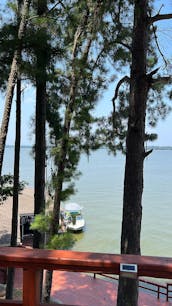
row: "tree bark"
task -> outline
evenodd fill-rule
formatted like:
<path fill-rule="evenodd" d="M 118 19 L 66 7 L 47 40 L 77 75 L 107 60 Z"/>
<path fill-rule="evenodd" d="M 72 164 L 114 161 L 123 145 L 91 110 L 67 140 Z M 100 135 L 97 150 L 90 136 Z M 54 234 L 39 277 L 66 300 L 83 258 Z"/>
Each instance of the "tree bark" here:
<path fill-rule="evenodd" d="M 13 198 L 12 219 L 12 220 L 11 243 L 9 244 L 13 247 L 17 246 L 17 239 L 18 219 L 18 202 L 19 182 L 19 173 L 20 153 L 20 144 L 21 136 L 20 138 L 21 130 L 21 82 L 20 78 L 18 78 L 17 83 L 17 90 L 16 111 L 16 134 L 15 147 L 14 168 L 14 177 Z M 8 268 L 7 286 L 6 293 L 6 298 L 8 299 L 12 299 L 13 297 L 13 291 L 14 279 L 15 269 L 13 268 Z"/>
<path fill-rule="evenodd" d="M 46 111 L 46 87 L 47 75 L 46 71 L 47 65 L 47 43 L 45 35 L 46 33 L 46 28 L 41 26 L 38 30 L 40 34 L 41 34 L 43 38 L 39 46 L 36 51 L 37 62 L 36 77 L 36 114 L 35 145 L 35 176 L 34 187 L 35 191 L 34 198 L 34 215 L 39 214 L 44 211 L 45 207 L 45 166 L 46 150 L 45 133 Z M 44 240 L 43 242 L 43 237 L 40 232 L 34 231 L 33 248 L 39 248 L 43 246 Z M 38 1 L 37 11 L 40 18 L 47 10 L 47 0 Z"/>
<path fill-rule="evenodd" d="M 17 77 L 17 67 L 20 55 L 19 56 L 18 51 L 17 49 L 14 53 L 11 69 L 8 81 L 7 92 L 5 102 L 4 112 L 1 125 L 0 138 L 0 175 L 1 177 L 2 170 L 3 160 L 6 141 L 10 116 L 11 110 L 12 102 L 14 91 L 14 89 Z M 27 22 L 27 18 L 29 10 L 29 8 L 31 0 L 24 0 L 24 2 L 21 17 L 21 21 L 19 26 L 18 35 L 18 41 L 20 45 L 24 35 Z"/>
<path fill-rule="evenodd" d="M 58 233 L 59 223 L 60 211 L 61 197 L 61 193 L 63 188 L 64 174 L 64 170 L 66 166 L 65 159 L 66 161 L 66 156 L 68 151 L 69 139 L 69 134 L 72 117 L 73 112 L 74 108 L 75 98 L 75 93 L 76 85 L 77 83 L 74 75 L 73 75 L 71 88 L 70 93 L 70 101 L 65 113 L 65 117 L 63 130 L 63 134 L 61 142 L 60 151 L 60 156 L 58 164 L 58 169 L 56 179 L 56 186 L 54 200 L 53 211 L 53 215 L 52 222 L 50 226 L 50 234 L 49 232 L 50 237 Z M 49 303 L 50 301 L 51 287 L 52 283 L 53 271 L 48 271 L 47 269 L 46 274 L 44 289 L 44 294 L 43 299 L 44 303 Z"/>
<path fill-rule="evenodd" d="M 141 230 L 142 208 L 143 176 L 143 171 L 145 151 L 144 147 L 145 131 L 145 122 L 147 97 L 149 86 L 146 74 L 146 63 L 148 43 L 148 18 L 147 14 L 148 10 L 148 0 L 134 0 L 134 23 L 132 45 L 132 61 L 130 77 L 130 89 L 129 112 L 128 129 L 126 143 L 126 160 L 124 185 L 123 212 L 121 242 L 121 254 L 140 254 L 140 234 Z M 119 282 L 117 304 L 119 306 L 138 306 L 138 279 L 134 280 L 127 278 L 120 277 Z"/>
<path fill-rule="evenodd" d="M 21 41 L 20 39 L 18 46 L 17 55 L 18 59 L 17 68 L 17 77 L 16 98 L 16 127 L 15 146 L 14 167 L 14 176 L 13 197 L 12 218 L 11 242 L 10 245 L 13 247 L 17 246 L 17 241 L 18 219 L 18 204 L 19 182 L 19 176 L 20 154 L 21 132 L 21 74 L 20 70 L 21 58 L 21 54 L 22 48 Z M 14 280 L 15 270 L 12 266 L 12 268 L 8 268 L 7 284 L 6 293 L 6 298 L 8 299 L 12 299 L 13 297 L 13 292 Z M 22 1 L 23 0 L 18 0 L 18 23 L 20 24 Z"/>
<path fill-rule="evenodd" d="M 58 233 L 61 199 L 61 193 L 63 189 L 64 176 L 64 172 L 66 165 L 66 157 L 68 152 L 70 128 L 74 111 L 76 106 L 76 98 L 78 82 L 78 75 L 82 74 L 81 70 L 80 73 L 77 71 L 78 67 L 76 65 L 76 58 L 77 60 L 79 46 L 82 44 L 81 37 L 86 29 L 88 24 L 89 11 L 87 6 L 83 16 L 83 17 L 75 33 L 73 45 L 72 55 L 71 72 L 71 81 L 69 93 L 69 102 L 66 108 L 64 121 L 63 128 L 63 133 L 60 145 L 60 149 L 59 158 L 57 166 L 56 185 L 53 210 L 53 215 L 52 222 L 50 226 L 50 237 Z M 50 300 L 51 286 L 52 276 L 52 272 L 47 270 L 46 280 L 44 290 L 44 294 L 43 301 L 49 304 Z M 92 36 L 92 32 L 94 29 L 94 25 L 93 23 L 90 31 L 91 35 L 88 39 L 86 46 L 83 52 L 83 59 L 85 63 L 87 63 L 88 57 L 89 52 L 93 38 Z M 98 2 L 95 12 L 95 17 L 99 12 L 100 6 Z"/>
<path fill-rule="evenodd" d="M 35 152 L 35 174 L 34 191 L 35 189 L 34 198 L 34 215 L 40 214 L 40 213 L 44 211 L 45 207 L 45 154 L 46 150 L 45 139 L 45 134 L 46 100 L 46 82 L 37 79 L 36 86 L 36 125 Z M 43 243 L 43 238 L 40 232 L 36 231 L 34 231 L 33 247 L 36 248 L 40 248 Z"/>
<path fill-rule="evenodd" d="M 45 26 L 40 26 L 38 32 L 42 38 L 42 39 L 37 46 L 36 51 L 37 64 L 36 65 L 36 105 L 35 128 L 35 165 L 34 188 L 34 215 L 41 214 L 39 213 L 45 212 L 45 170 L 46 148 L 45 132 L 46 116 L 46 97 L 47 75 L 47 71 L 46 73 L 48 59 L 47 56 L 47 40 L 46 33 L 47 31 Z M 35 230 L 33 240 L 33 248 L 44 248 L 44 235 L 39 232 L 40 231 Z M 47 10 L 47 0 L 38 0 L 37 5 L 37 12 L 39 17 L 43 17 Z M 43 270 L 40 280 L 40 301 L 42 298 Z"/>

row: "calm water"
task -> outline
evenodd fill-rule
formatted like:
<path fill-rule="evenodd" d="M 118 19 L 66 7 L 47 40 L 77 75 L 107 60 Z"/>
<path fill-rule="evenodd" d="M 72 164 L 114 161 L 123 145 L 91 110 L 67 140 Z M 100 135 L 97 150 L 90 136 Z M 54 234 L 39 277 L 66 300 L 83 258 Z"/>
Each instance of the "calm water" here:
<path fill-rule="evenodd" d="M 86 228 L 84 233 L 76 235 L 77 241 L 74 247 L 75 250 L 88 251 L 119 253 L 120 247 L 120 240 L 122 209 L 123 185 L 123 181 L 125 158 L 120 153 L 116 157 L 107 154 L 106 150 L 100 150 L 91 155 L 89 159 L 83 155 L 80 164 L 80 168 L 82 175 L 75 185 L 78 191 L 75 196 L 72 196 L 70 200 L 75 201 L 84 207 L 84 214 L 86 221 Z M 156 150 L 145 160 L 145 175 L 144 184 L 143 207 L 142 237 L 141 242 L 142 250 L 142 254 L 149 255 L 172 256 L 171 229 L 172 231 L 172 150 Z M 33 160 L 30 154 L 31 148 L 21 148 L 21 179 L 28 182 L 29 186 L 33 186 L 33 175 L 34 165 Z M 13 172 L 13 147 L 6 147 L 3 173 Z M 52 163 L 48 163 L 48 173 Z"/>

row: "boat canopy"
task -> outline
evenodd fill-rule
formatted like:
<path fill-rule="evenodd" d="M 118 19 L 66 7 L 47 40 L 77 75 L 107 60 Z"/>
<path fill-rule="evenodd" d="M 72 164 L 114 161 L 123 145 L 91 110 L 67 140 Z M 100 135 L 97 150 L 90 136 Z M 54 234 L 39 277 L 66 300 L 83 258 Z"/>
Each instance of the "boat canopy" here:
<path fill-rule="evenodd" d="M 65 211 L 70 212 L 74 212 L 72 213 L 76 212 L 77 213 L 81 211 L 82 209 L 82 208 L 79 204 L 75 203 L 67 203 L 65 206 Z"/>

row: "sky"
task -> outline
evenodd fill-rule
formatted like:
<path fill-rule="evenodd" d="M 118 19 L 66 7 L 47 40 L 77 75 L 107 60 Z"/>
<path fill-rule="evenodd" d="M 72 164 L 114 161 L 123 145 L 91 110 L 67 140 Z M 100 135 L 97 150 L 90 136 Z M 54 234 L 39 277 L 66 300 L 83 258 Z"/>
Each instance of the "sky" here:
<path fill-rule="evenodd" d="M 34 140 L 33 140 L 31 124 L 31 117 L 33 117 L 35 112 L 35 93 L 29 84 L 28 86 L 25 87 L 24 92 L 22 98 L 22 121 L 21 144 L 24 145 L 33 145 Z M 167 21 L 162 21 L 155 24 L 158 25 L 158 29 L 159 45 L 165 57 L 171 60 L 171 64 L 169 67 L 168 73 L 172 74 L 172 19 Z M 165 120 L 160 120 L 155 129 L 151 131 L 158 134 L 158 139 L 151 145 L 162 146 L 172 146 L 172 111 Z M 96 113 L 100 115 L 105 115 L 109 113 L 112 108 L 112 104 L 111 102 L 114 92 L 115 84 L 109 86 L 109 89 L 100 97 L 98 105 L 96 109 Z M 14 145 L 15 135 L 15 103 L 13 103 L 12 111 L 10 121 L 6 145 Z M 156 0 L 155 15 L 161 7 L 161 14 L 166 13 L 172 13 L 172 1 L 168 0 L 164 1 Z M 2 118 L 4 104 L 5 94 L 0 93 L 0 121 Z M 159 55 L 161 66 L 162 72 L 166 73 L 168 72 L 164 69 L 164 65 L 162 61 L 162 57 Z M 163 3 L 165 3 L 163 7 L 162 6 Z M 151 129 L 146 129 L 149 131 Z M 172 107 L 172 100 L 171 105 Z"/>

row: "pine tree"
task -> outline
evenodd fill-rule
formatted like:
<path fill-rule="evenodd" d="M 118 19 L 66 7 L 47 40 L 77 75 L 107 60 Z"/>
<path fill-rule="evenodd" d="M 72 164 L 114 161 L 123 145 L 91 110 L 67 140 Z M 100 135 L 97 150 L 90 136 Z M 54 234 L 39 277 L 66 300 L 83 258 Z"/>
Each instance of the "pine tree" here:
<path fill-rule="evenodd" d="M 56 69 L 57 81 L 52 85 L 47 112 L 47 117 L 51 128 L 52 140 L 56 146 L 53 150 L 55 169 L 53 176 L 54 203 L 52 220 L 50 226 L 50 238 L 58 234 L 61 201 L 65 199 L 74 192 L 74 184 L 70 182 L 78 177 L 77 168 L 81 152 L 84 151 L 89 153 L 89 149 L 97 147 L 91 134 L 91 129 L 92 125 L 95 121 L 91 113 L 95 106 L 99 93 L 106 85 L 106 76 L 105 59 L 112 43 L 108 42 L 103 43 L 103 36 L 106 29 L 110 25 L 106 20 L 106 14 L 111 8 L 109 1 L 105 4 L 100 1 L 95 2 L 81 1 L 72 4 L 72 11 L 68 10 L 67 20 L 65 26 L 67 23 L 64 40 L 64 45 L 69 47 L 66 51 L 67 55 L 63 65 L 66 69 Z M 46 273 L 46 284 L 44 296 L 44 301 L 49 302 L 50 296 L 50 285 L 52 278 L 52 271 Z M 97 45 L 98 52 L 97 53 L 93 43 Z M 66 189 L 67 182 L 70 183 Z"/>
<path fill-rule="evenodd" d="M 17 52 L 18 52 L 17 78 L 16 95 L 16 131 L 15 146 L 14 167 L 14 175 L 13 196 L 12 221 L 11 240 L 11 241 L 10 245 L 13 247 L 17 246 L 17 237 L 18 221 L 18 217 L 19 185 L 19 174 L 20 156 L 20 152 L 21 130 L 21 75 L 20 71 L 21 59 L 21 43 L 20 45 L 19 43 Z M 6 298 L 8 299 L 12 299 L 13 297 L 14 274 L 15 272 L 14 268 L 8 268 L 7 286 L 6 291 Z M 18 24 L 20 24 L 21 11 L 22 1 L 18 0 Z"/>
<path fill-rule="evenodd" d="M 45 208 L 45 154 L 46 150 L 45 137 L 46 108 L 46 86 L 47 78 L 46 74 L 47 64 L 47 46 L 46 27 L 42 26 L 43 25 L 38 25 L 37 34 L 39 37 L 39 46 L 37 43 L 36 56 L 36 106 L 35 127 L 36 125 L 35 132 L 35 188 L 34 186 L 35 191 L 34 212 L 35 215 L 41 213 Z M 47 0 L 43 1 L 38 1 L 37 6 L 37 13 L 39 18 L 44 16 L 47 11 Z M 34 234 L 33 247 L 38 248 L 40 247 L 40 243 L 42 243 L 42 238 L 39 232 L 37 230 Z"/>
<path fill-rule="evenodd" d="M 154 75 L 157 73 L 158 69 L 155 69 L 148 74 L 148 49 L 152 22 L 157 19 L 149 15 L 151 10 L 149 0 L 140 1 L 134 1 L 134 19 L 132 43 L 132 53 L 130 77 L 129 83 L 130 83 L 128 118 L 128 126 L 126 140 L 126 156 L 125 173 L 124 186 L 123 209 L 122 229 L 121 240 L 121 254 L 141 254 L 140 239 L 141 231 L 142 209 L 143 177 L 144 169 L 143 171 L 145 157 L 149 155 L 152 151 L 152 150 L 146 152 L 144 144 L 146 139 L 145 125 L 146 113 L 148 106 L 150 88 L 158 81 L 158 79 L 154 79 Z M 121 277 L 119 279 L 117 306 L 138 306 L 138 279 L 129 279 Z M 169 78 L 159 78 L 159 83 L 160 82 L 169 81 Z M 160 15 L 155 17 L 160 20 Z"/>
<path fill-rule="evenodd" d="M 18 51 L 18 48 L 16 47 L 13 58 L 11 66 L 11 70 L 9 75 L 8 82 L 6 97 L 5 104 L 4 112 L 1 125 L 0 138 L 0 176 L 1 176 L 3 160 L 5 146 L 8 128 L 8 127 L 10 116 L 12 102 L 14 90 L 17 78 L 17 67 L 20 55 Z M 29 12 L 30 0 L 24 0 L 23 8 L 21 16 L 21 19 L 18 31 L 18 43 L 22 44 L 21 43 L 21 42 L 25 34 L 25 28 L 26 28 L 28 12 Z"/>

